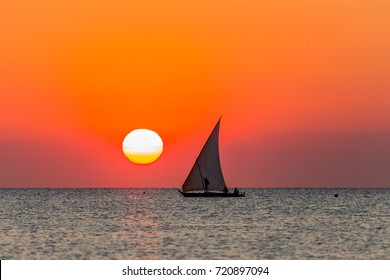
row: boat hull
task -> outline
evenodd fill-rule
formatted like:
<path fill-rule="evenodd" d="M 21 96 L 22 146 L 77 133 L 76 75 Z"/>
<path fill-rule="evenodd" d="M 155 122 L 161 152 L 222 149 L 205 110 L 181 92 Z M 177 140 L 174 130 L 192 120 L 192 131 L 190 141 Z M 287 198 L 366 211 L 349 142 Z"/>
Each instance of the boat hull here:
<path fill-rule="evenodd" d="M 245 197 L 245 192 L 236 194 L 237 193 L 226 193 L 220 192 L 222 193 L 212 192 L 206 193 L 188 192 L 184 192 L 180 190 L 177 190 L 185 197 Z"/>

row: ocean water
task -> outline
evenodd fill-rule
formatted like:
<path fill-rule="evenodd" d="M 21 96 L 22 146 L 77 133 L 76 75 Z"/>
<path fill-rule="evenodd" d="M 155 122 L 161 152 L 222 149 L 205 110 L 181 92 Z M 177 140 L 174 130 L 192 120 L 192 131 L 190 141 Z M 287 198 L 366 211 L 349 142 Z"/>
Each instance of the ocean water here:
<path fill-rule="evenodd" d="M 390 189 L 246 189 L 246 198 L 184 198 L 174 189 L 0 189 L 0 259 L 275 259 L 390 259 Z"/>

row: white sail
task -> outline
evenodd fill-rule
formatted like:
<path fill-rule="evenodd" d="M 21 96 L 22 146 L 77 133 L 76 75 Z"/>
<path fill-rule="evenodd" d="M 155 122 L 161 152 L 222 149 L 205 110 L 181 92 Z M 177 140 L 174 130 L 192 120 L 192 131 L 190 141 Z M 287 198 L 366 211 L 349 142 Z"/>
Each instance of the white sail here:
<path fill-rule="evenodd" d="M 184 192 L 193 191 L 206 191 L 205 181 L 205 177 L 209 183 L 207 191 L 223 191 L 226 185 L 223 176 L 220 163 L 219 150 L 219 145 L 218 143 L 219 135 L 220 119 L 216 125 L 206 142 L 189 174 L 182 187 Z"/>

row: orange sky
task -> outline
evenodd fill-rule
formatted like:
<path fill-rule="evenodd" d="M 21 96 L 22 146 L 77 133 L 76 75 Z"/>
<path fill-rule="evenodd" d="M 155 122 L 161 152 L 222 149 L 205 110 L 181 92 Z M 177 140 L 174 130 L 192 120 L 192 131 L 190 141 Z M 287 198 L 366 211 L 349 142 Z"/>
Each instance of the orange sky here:
<path fill-rule="evenodd" d="M 390 2 L 383 0 L 364 1 L 348 0 L 235 1 L 197 0 L 94 1 L 4 0 L 0 5 L 0 187 L 180 187 L 207 137 L 222 114 L 220 146 L 222 166 L 228 185 L 246 187 L 389 186 L 390 136 Z M 122 153 L 121 144 L 127 133 L 136 128 L 148 128 L 160 133 L 165 145 L 163 155 L 156 163 L 145 166 L 132 165 Z"/>

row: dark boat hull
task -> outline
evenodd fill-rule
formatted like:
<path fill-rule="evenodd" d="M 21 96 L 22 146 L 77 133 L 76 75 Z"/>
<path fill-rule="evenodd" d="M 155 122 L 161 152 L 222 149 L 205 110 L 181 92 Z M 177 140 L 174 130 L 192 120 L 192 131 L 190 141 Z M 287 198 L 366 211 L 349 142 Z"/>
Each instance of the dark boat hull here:
<path fill-rule="evenodd" d="M 180 190 L 177 190 L 185 197 L 245 197 L 245 192 L 236 194 L 237 193 L 220 193 L 212 192 L 206 193 L 188 192 L 184 192 Z"/>

